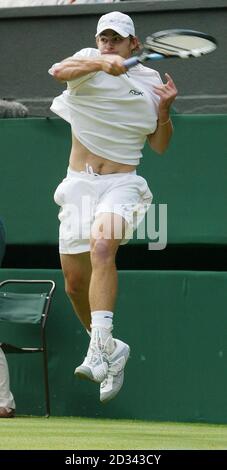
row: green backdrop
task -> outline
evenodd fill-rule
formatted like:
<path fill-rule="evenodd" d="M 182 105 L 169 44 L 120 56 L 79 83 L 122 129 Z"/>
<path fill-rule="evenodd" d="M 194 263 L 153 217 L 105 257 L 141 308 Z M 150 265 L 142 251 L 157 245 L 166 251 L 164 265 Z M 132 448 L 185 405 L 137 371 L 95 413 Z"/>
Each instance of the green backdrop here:
<path fill-rule="evenodd" d="M 51 406 L 52 414 L 59 416 L 79 416 L 125 418 L 152 420 L 188 421 L 227 423 L 227 369 L 226 365 L 227 349 L 227 318 L 226 314 L 227 300 L 226 295 L 227 273 L 174 271 L 119 271 L 119 295 L 116 311 L 114 335 L 128 342 L 131 347 L 131 357 L 126 368 L 124 388 L 110 404 L 103 405 L 99 404 L 99 385 L 76 379 L 73 374 L 74 369 L 82 360 L 88 345 L 89 337 L 82 329 L 72 310 L 71 305 L 64 293 L 62 274 L 59 270 L 9 270 L 3 269 L 0 273 L 0 280 L 8 278 L 52 279 L 56 281 L 57 286 L 48 321 L 47 332 L 48 345 Z M 17 404 L 17 414 L 44 414 L 44 404 L 41 359 L 38 355 L 8 355 L 12 388 Z M 17 333 L 1 324 L 1 341 L 26 336 L 25 331 Z M 27 334 L 27 343 L 35 343 L 35 330 Z"/>
<path fill-rule="evenodd" d="M 173 115 L 175 131 L 169 148 L 165 154 L 160 156 L 146 148 L 138 173 L 146 178 L 154 195 L 154 204 L 168 204 L 168 243 L 212 243 L 223 244 L 227 242 L 227 222 L 226 211 L 227 189 L 227 115 L 202 116 L 182 115 Z M 69 125 L 57 118 L 45 119 L 32 118 L 34 119 L 0 119 L 1 162 L 0 181 L 0 213 L 4 220 L 7 230 L 7 240 L 9 244 L 56 244 L 58 240 L 58 226 L 57 215 L 58 209 L 53 200 L 53 194 L 56 187 L 65 175 L 68 162 L 71 141 Z M 145 243 L 142 239 L 138 243 Z"/>

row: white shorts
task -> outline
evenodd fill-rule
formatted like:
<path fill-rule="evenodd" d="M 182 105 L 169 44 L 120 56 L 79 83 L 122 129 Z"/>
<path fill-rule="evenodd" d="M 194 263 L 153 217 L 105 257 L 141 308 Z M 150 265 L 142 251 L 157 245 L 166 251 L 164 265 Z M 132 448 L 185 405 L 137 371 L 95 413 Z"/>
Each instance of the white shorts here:
<path fill-rule="evenodd" d="M 127 221 L 124 237 L 119 244 L 126 244 L 133 235 L 133 231 L 137 228 L 149 208 L 152 201 L 152 194 L 149 189 L 146 180 L 142 177 L 137 175 L 135 171 L 128 173 L 117 173 L 104 175 L 100 175 L 93 172 L 92 168 L 88 167 L 86 172 L 75 172 L 68 167 L 67 176 L 60 184 L 55 191 L 54 198 L 55 202 L 60 206 L 59 217 L 60 222 L 59 239 L 59 250 L 61 254 L 75 254 L 90 251 L 90 245 L 91 231 L 93 223 L 98 214 L 103 213 L 109 213 L 118 214 Z"/>

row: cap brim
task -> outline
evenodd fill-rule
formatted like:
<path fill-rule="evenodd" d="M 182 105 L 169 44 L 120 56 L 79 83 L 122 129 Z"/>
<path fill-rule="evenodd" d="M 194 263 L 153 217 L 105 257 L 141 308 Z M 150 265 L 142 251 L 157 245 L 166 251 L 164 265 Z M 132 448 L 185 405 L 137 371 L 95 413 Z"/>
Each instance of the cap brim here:
<path fill-rule="evenodd" d="M 105 25 L 105 27 L 101 28 L 100 29 L 96 34 L 95 37 L 99 36 L 99 35 L 105 31 L 110 29 L 111 30 L 115 31 L 117 33 L 122 37 L 125 38 L 129 37 L 129 34 L 124 32 L 121 28 L 117 27 L 113 27 L 112 25 L 108 26 L 109 25 Z"/>

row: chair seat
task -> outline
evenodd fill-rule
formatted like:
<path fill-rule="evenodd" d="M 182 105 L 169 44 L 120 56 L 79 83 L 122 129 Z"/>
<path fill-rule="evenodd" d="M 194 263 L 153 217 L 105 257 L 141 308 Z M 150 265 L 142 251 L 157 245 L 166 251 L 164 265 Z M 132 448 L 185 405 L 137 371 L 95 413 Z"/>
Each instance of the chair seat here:
<path fill-rule="evenodd" d="M 2 350 L 6 353 L 27 353 L 32 353 L 43 352 L 43 348 L 41 347 L 31 348 L 33 347 L 19 347 L 6 343 L 2 343 L 1 346 Z"/>

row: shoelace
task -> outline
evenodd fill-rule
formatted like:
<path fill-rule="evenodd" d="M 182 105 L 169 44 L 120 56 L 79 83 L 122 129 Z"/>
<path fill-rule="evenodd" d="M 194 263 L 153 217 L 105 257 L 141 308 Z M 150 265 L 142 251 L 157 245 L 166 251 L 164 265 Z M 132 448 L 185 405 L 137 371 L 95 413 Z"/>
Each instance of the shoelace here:
<path fill-rule="evenodd" d="M 101 336 L 99 331 L 98 328 L 95 332 L 95 334 L 92 339 L 89 347 L 88 356 L 87 354 L 88 359 L 91 363 L 91 364 L 95 365 L 98 363 L 104 364 L 104 362 L 108 362 L 108 354 L 106 350 L 106 346 L 109 340 L 109 336 L 108 338 L 104 344 L 102 344 L 101 340 Z"/>
<path fill-rule="evenodd" d="M 98 348 L 97 348 L 94 346 L 90 346 L 87 357 L 89 361 L 92 365 L 95 365 L 101 362 L 103 365 L 104 361 L 103 359 L 105 359 L 107 360 L 104 362 L 108 362 L 107 359 L 107 354 Z"/>

